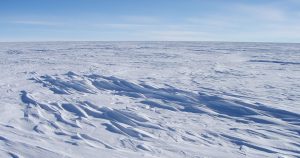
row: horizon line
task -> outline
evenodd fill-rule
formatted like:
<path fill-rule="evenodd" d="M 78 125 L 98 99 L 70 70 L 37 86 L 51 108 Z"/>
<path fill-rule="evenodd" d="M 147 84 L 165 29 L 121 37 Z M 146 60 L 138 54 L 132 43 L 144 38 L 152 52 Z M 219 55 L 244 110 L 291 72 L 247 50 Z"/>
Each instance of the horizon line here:
<path fill-rule="evenodd" d="M 35 41 L 0 41 L 0 43 L 43 43 L 52 42 L 50 43 L 57 42 L 215 42 L 232 43 L 260 43 L 281 44 L 300 44 L 300 42 L 283 42 L 265 41 L 225 41 L 219 40 L 221 41 L 215 40 L 217 41 L 211 40 L 206 40 L 208 41 L 202 40 L 39 40 Z"/>

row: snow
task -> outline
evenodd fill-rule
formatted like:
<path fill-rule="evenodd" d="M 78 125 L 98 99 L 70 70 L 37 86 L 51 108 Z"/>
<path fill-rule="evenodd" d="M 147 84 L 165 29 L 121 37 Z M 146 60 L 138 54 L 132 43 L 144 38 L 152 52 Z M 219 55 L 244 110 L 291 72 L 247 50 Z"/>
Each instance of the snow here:
<path fill-rule="evenodd" d="M 300 44 L 201 42 L 39 42 L 35 43 L 25 42 L 23 43 L 0 43 L 0 70 L 0 157 L 17 157 L 24 158 L 43 157 L 47 158 L 68 157 L 173 157 L 185 157 L 189 158 L 204 157 L 300 157 Z"/>

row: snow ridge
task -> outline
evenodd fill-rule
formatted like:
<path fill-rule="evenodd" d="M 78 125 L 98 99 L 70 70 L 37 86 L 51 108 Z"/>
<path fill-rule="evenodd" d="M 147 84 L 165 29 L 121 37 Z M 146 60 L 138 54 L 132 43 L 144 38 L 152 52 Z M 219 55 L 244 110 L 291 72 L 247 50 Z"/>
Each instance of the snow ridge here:
<path fill-rule="evenodd" d="M 81 95 L 85 95 L 89 94 L 96 95 L 102 91 L 106 91 L 114 95 L 126 96 L 132 98 L 144 108 L 157 109 L 174 113 L 193 113 L 202 115 L 213 118 L 216 117 L 240 124 L 261 127 L 268 126 L 272 127 L 268 131 L 260 130 L 259 128 L 251 130 L 229 129 L 234 131 L 236 130 L 247 135 L 259 137 L 265 141 L 274 139 L 274 134 L 278 132 L 277 127 L 285 131 L 285 136 L 287 141 L 290 137 L 300 138 L 298 134 L 300 122 L 300 115 L 296 113 L 274 108 L 258 103 L 251 104 L 235 99 L 228 99 L 217 96 L 213 96 L 203 93 L 198 93 L 181 90 L 172 87 L 164 88 L 156 88 L 146 84 L 135 84 L 125 80 L 114 77 L 101 76 L 96 74 L 84 75 L 79 75 L 73 72 L 69 72 L 60 76 L 52 76 L 48 75 L 32 78 L 36 83 L 40 83 L 55 94 L 73 95 L 77 93 Z M 161 135 L 169 136 L 171 132 L 173 137 L 181 137 L 182 141 L 191 144 L 212 138 L 195 134 L 197 131 L 191 130 L 185 134 L 179 133 L 174 128 L 158 123 L 158 120 L 153 121 L 144 114 L 137 110 L 117 109 L 96 105 L 88 100 L 78 101 L 76 103 L 68 102 L 59 103 L 49 99 L 50 104 L 42 103 L 25 91 L 21 91 L 21 100 L 25 104 L 24 117 L 32 122 L 36 122 L 33 130 L 40 134 L 45 134 L 50 131 L 58 137 L 64 137 L 68 136 L 77 146 L 79 142 L 92 147 L 113 150 L 120 150 L 128 146 L 122 140 L 119 146 L 104 141 L 84 132 L 86 126 L 100 128 L 104 128 L 108 131 L 113 133 L 122 135 L 129 140 L 135 142 L 129 146 L 132 151 L 143 150 L 146 152 L 155 153 L 160 150 L 168 150 L 163 147 L 159 149 L 158 147 L 150 145 L 142 146 L 151 142 L 158 142 L 164 139 Z M 222 139 L 233 144 L 239 146 L 240 150 L 247 148 L 261 152 L 270 154 L 287 153 L 287 149 L 282 149 L 272 145 L 264 146 L 257 142 L 220 132 L 213 134 L 213 139 Z M 289 153 L 295 156 L 299 154 L 297 151 L 290 150 Z M 103 122 L 99 127 L 97 119 Z M 292 146 L 293 141 L 289 142 Z"/>

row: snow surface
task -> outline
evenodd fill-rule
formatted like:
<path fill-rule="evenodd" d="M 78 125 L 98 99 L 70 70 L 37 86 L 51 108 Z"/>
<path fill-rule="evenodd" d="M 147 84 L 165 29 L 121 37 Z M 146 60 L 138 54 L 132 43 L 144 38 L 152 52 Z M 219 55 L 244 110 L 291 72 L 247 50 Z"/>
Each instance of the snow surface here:
<path fill-rule="evenodd" d="M 126 157 L 187 157 L 191 158 L 216 157 L 300 157 L 300 44 L 239 43 L 205 42 L 46 42 L 44 43 L 0 43 L 0 153 L 0 157 L 27 158 L 43 157 L 48 158 L 69 157 L 73 158 Z"/>

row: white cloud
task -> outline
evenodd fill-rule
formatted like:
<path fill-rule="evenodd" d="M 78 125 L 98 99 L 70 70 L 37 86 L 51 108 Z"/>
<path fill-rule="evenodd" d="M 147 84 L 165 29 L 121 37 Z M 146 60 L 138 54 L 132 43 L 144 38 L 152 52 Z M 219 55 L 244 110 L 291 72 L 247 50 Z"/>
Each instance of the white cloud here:
<path fill-rule="evenodd" d="M 160 22 L 160 19 L 158 17 L 148 16 L 132 16 L 126 15 L 128 16 L 121 16 L 121 19 L 127 22 L 132 23 L 139 23 L 139 24 L 143 23 L 147 23 L 151 24 L 152 23 L 156 23 Z"/>
<path fill-rule="evenodd" d="M 158 31 L 153 31 L 145 32 L 145 33 L 141 35 L 144 36 L 150 39 L 157 40 L 177 41 L 196 41 L 211 40 L 210 35 L 207 33 L 199 31 L 195 31 L 179 30 L 164 30 L 160 31 L 156 30 Z"/>
<path fill-rule="evenodd" d="M 103 27 L 117 29 L 130 29 L 143 28 L 151 26 L 149 25 L 143 24 L 139 24 L 123 23 L 109 23 L 105 24 L 97 24 L 93 26 L 99 27 Z"/>
<path fill-rule="evenodd" d="M 235 6 L 234 6 L 233 10 L 236 10 L 237 14 L 239 14 L 245 16 L 245 18 L 254 18 L 262 20 L 273 21 L 282 21 L 286 20 L 287 16 L 284 10 L 273 6 L 259 5 L 237 5 Z"/>
<path fill-rule="evenodd" d="M 10 23 L 17 24 L 32 25 L 36 25 L 51 26 L 58 26 L 63 24 L 61 23 L 46 21 L 30 20 L 17 20 L 15 21 L 10 21 Z"/>

